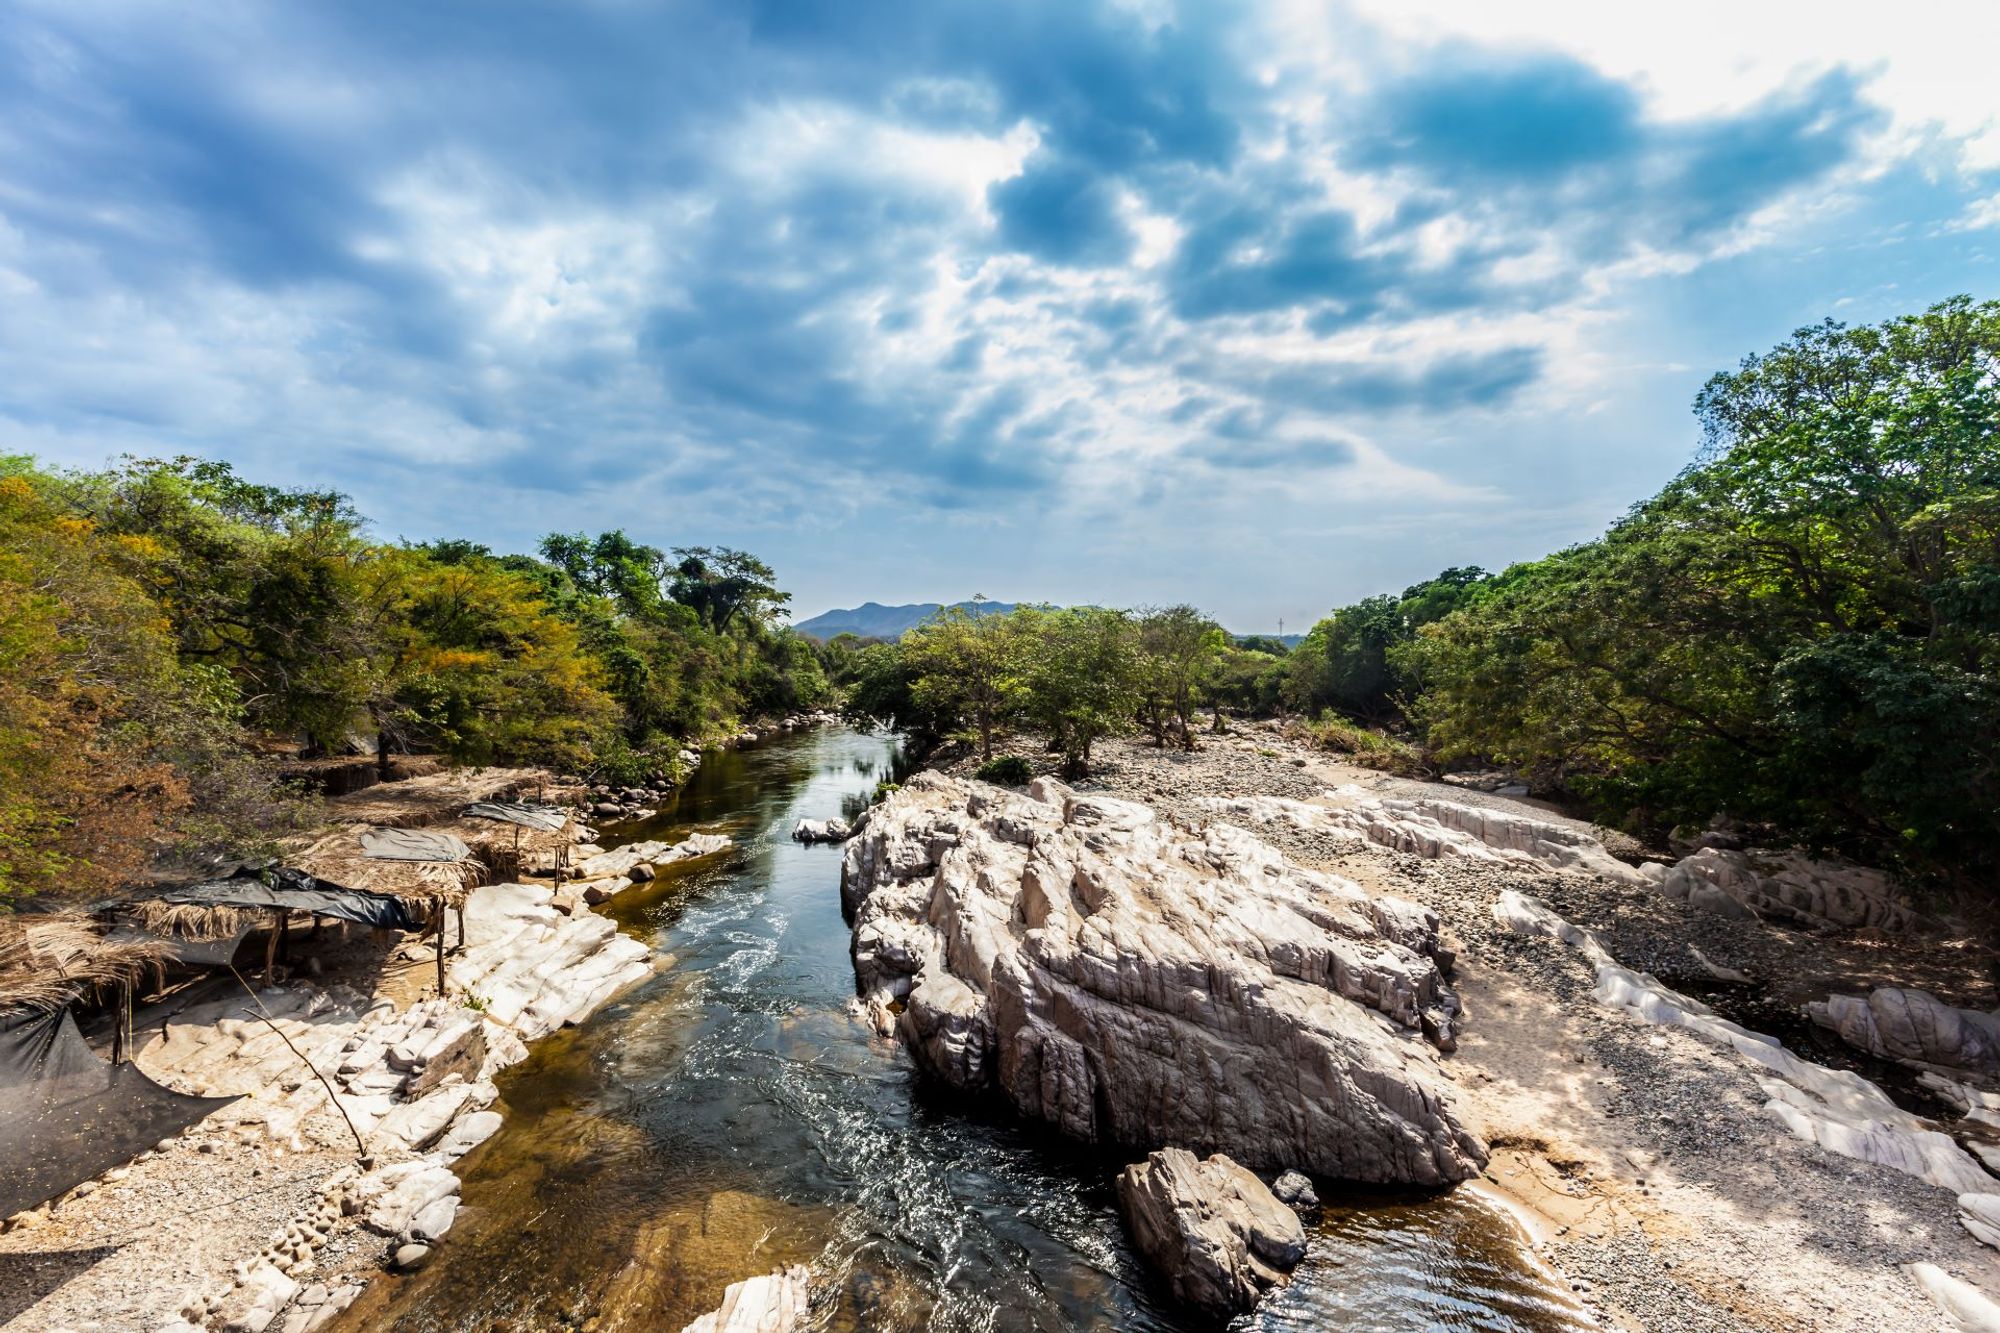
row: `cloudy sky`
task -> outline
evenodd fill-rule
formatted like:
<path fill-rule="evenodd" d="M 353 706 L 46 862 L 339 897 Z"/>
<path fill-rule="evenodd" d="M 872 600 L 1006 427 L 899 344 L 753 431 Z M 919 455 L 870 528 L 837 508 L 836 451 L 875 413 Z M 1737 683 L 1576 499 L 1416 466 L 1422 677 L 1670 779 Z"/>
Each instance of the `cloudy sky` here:
<path fill-rule="evenodd" d="M 623 527 L 656 544 L 738 544 L 774 562 L 803 616 L 836 605 L 970 596 L 1129 604 L 1194 599 L 1237 629 L 1301 628 L 1330 605 L 1466 562 L 1496 567 L 1583 539 L 1677 471 L 1698 441 L 1688 404 L 1705 376 L 1821 317 L 1870 322 L 1960 292 L 2000 297 L 2000 97 L 1991 78 L 2000 4 L 1679 0 L 1674 5 L 1455 0 L 1270 3 L 773 0 L 145 4 L 18 0 L 0 13 L 0 450 L 90 466 L 121 453 L 219 455 L 257 478 L 346 489 L 388 539 L 460 535 L 527 550 L 544 531 Z"/>

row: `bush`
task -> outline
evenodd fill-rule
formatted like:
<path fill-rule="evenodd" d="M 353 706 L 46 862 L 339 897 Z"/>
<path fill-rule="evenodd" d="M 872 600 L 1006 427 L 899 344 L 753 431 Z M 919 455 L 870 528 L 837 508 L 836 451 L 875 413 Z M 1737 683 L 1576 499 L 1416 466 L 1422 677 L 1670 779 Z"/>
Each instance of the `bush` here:
<path fill-rule="evenodd" d="M 1027 758 L 1015 755 L 1004 755 L 985 762 L 976 769 L 974 776 L 981 781 L 1010 786 L 1023 786 L 1034 778 L 1033 770 Z"/>
<path fill-rule="evenodd" d="M 1421 751 L 1408 743 L 1359 725 L 1329 711 L 1317 719 L 1301 724 L 1298 730 L 1300 738 L 1317 748 L 1340 754 L 1357 765 L 1411 776 L 1422 774 L 1425 768 Z"/>

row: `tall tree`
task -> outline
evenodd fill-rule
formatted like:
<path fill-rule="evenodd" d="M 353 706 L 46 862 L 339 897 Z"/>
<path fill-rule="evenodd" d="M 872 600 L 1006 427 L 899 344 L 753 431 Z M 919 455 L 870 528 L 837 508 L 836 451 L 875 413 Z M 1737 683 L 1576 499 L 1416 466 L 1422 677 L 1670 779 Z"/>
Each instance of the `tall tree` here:
<path fill-rule="evenodd" d="M 1095 608 L 1074 608 L 1046 614 L 1039 623 L 1029 664 L 1027 699 L 1028 713 L 1049 732 L 1053 745 L 1064 754 L 1066 771 L 1074 777 L 1087 773 L 1094 742 L 1129 728 L 1141 691 L 1139 650 L 1131 617 L 1123 611 Z"/>
<path fill-rule="evenodd" d="M 773 568 L 749 553 L 728 548 L 686 547 L 674 551 L 679 560 L 671 587 L 673 599 L 694 609 L 714 631 L 725 631 L 741 618 L 755 627 L 764 627 L 788 605 L 791 595 L 777 588 Z"/>
<path fill-rule="evenodd" d="M 1193 606 L 1184 604 L 1163 608 L 1149 608 L 1138 613 L 1136 628 L 1142 680 L 1142 705 L 1150 708 L 1155 742 L 1165 744 L 1167 723 L 1171 723 L 1183 748 L 1194 748 L 1191 724 L 1203 687 L 1229 640 L 1222 629 Z"/>
<path fill-rule="evenodd" d="M 932 715 L 960 719 L 978 733 L 982 757 L 992 759 L 994 738 L 1017 714 L 1025 691 L 1025 672 L 1038 613 L 1020 610 L 1003 615 L 985 613 L 978 598 L 971 608 L 947 607 L 905 635 L 900 651 L 910 673 L 912 700 L 916 707 Z"/>

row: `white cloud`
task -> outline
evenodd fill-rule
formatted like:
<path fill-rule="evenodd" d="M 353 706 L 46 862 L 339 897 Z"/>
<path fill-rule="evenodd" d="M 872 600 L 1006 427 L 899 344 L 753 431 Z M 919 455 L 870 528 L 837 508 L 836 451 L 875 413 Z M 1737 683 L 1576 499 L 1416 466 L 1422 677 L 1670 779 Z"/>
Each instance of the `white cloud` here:
<path fill-rule="evenodd" d="M 1934 125 L 1964 142 L 1969 166 L 2000 167 L 2000 108 L 1994 96 L 1993 53 L 2000 48 L 2000 6 L 1981 0 L 1913 0 L 1887 5 L 1868 0 L 1681 0 L 1673 4 L 1608 4 L 1590 0 L 1350 0 L 1351 11 L 1371 25 L 1410 43 L 1429 44 L 1444 39 L 1528 45 L 1566 51 L 1646 90 L 1654 113 L 1669 118 L 1689 118 L 1743 108 L 1806 71 L 1844 66 L 1873 72 L 1868 89 L 1906 131 Z"/>

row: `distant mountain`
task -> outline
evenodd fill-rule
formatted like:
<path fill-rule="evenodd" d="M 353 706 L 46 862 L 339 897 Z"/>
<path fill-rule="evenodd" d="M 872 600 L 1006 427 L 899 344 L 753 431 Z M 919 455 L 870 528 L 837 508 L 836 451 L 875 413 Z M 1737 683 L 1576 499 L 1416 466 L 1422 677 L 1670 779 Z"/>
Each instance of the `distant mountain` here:
<path fill-rule="evenodd" d="M 831 610 L 795 624 L 796 631 L 825 641 L 843 633 L 851 633 L 866 638 L 894 640 L 943 609 L 941 603 L 922 603 L 890 606 L 868 601 L 857 608 Z M 1004 614 L 1015 609 L 1015 604 L 990 601 L 976 603 L 966 600 L 953 606 L 970 611 L 977 607 L 984 614 Z"/>
<path fill-rule="evenodd" d="M 851 633 L 861 637 L 894 640 L 943 609 L 941 603 L 921 603 L 889 606 L 870 601 L 852 609 L 834 609 L 795 624 L 797 631 L 823 641 L 844 633 Z M 1017 604 L 991 601 L 977 603 L 966 601 L 954 604 L 955 608 L 970 611 L 977 606 L 986 614 L 1005 614 L 1014 610 Z M 1301 634 L 1276 635 L 1232 635 L 1238 643 L 1251 638 L 1278 638 L 1288 649 L 1295 648 L 1305 636 Z"/>

